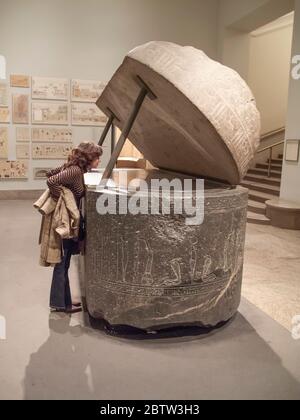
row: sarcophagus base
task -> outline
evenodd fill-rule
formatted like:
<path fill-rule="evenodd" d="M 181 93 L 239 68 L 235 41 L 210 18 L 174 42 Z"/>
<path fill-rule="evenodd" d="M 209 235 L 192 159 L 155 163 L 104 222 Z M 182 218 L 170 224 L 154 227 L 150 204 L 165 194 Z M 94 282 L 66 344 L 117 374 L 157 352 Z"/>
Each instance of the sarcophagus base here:
<path fill-rule="evenodd" d="M 85 261 L 85 278 L 87 307 L 91 317 L 104 319 L 112 325 L 126 325 L 147 330 L 156 330 L 175 326 L 192 325 L 211 327 L 228 320 L 235 314 L 240 304 L 248 194 L 247 190 L 240 187 L 232 187 L 205 181 L 204 202 L 204 222 L 199 225 L 187 226 L 185 216 L 179 214 L 161 215 L 133 215 L 129 213 L 125 215 L 113 214 L 100 215 L 97 211 L 97 199 L 107 193 L 88 189 L 86 199 L 87 239 Z M 138 171 L 138 178 L 150 178 L 146 171 Z M 117 202 L 121 195 L 115 191 Z M 106 194 L 115 194 L 111 190 Z"/>

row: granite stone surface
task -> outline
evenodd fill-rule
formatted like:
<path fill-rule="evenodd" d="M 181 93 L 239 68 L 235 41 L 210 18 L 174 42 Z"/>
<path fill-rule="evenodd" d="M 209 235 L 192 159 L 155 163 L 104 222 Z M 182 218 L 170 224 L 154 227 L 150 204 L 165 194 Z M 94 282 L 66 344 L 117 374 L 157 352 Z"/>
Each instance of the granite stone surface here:
<path fill-rule="evenodd" d="M 85 260 L 85 285 L 88 311 L 92 317 L 104 319 L 113 325 L 127 325 L 147 330 L 152 330 L 181 325 L 215 326 L 219 323 L 230 319 L 236 312 L 240 303 L 248 194 L 246 189 L 239 187 L 232 187 L 205 181 L 205 211 L 203 224 L 196 226 L 187 226 L 184 215 L 173 214 L 167 215 L 115 215 L 111 214 L 99 215 L 96 210 L 98 198 L 104 194 L 115 194 L 117 202 L 120 198 L 120 193 L 117 189 L 106 192 L 87 189 L 85 211 L 87 226 L 87 236 Z M 129 171 L 131 176 L 147 180 L 167 176 L 159 171 Z M 126 190 L 126 185 L 122 185 L 122 195 Z M 132 194 L 128 189 L 127 194 Z"/>

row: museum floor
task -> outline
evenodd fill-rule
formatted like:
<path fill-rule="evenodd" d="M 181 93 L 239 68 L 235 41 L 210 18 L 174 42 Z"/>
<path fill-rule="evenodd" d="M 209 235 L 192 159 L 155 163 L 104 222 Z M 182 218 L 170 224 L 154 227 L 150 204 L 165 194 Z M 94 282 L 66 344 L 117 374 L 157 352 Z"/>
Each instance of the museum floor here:
<path fill-rule="evenodd" d="M 300 399 L 300 341 L 293 340 L 291 334 L 291 318 L 300 313 L 300 232 L 285 231 L 267 226 L 248 225 L 243 292 L 243 299 L 239 313 L 232 322 L 218 331 L 207 336 L 156 340 L 128 340 L 111 337 L 98 330 L 93 330 L 85 323 L 82 313 L 73 316 L 49 315 L 48 300 L 51 270 L 38 265 L 39 250 L 37 242 L 40 225 L 40 216 L 32 206 L 32 201 L 0 201 L 0 222 L 1 230 L 0 253 L 0 314 L 6 317 L 7 325 L 7 339 L 0 342 L 0 399 L 227 399 Z M 79 293 L 76 258 L 72 267 L 72 280 Z"/>

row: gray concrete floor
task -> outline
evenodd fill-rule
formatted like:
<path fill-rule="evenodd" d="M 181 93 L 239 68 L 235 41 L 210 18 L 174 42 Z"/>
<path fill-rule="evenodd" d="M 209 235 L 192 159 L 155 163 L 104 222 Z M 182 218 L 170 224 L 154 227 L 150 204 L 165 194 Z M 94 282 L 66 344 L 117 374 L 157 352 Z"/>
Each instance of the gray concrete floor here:
<path fill-rule="evenodd" d="M 290 332 L 267 314 L 244 298 L 237 316 L 227 326 L 207 336 L 145 341 L 133 341 L 107 336 L 103 332 L 91 329 L 85 322 L 82 313 L 71 317 L 55 314 L 49 314 L 48 305 L 51 269 L 38 266 L 39 248 L 37 244 L 41 216 L 33 209 L 31 201 L 0 201 L 0 222 L 1 230 L 0 253 L 0 314 L 6 317 L 7 325 L 7 340 L 0 340 L 0 399 L 300 399 L 300 341 L 293 340 Z M 265 238 L 262 229 L 248 228 L 247 242 L 254 250 Z M 253 253 L 249 259 L 246 254 L 246 288 L 251 291 L 251 267 L 256 270 Z M 76 261 L 75 257 L 72 269 L 73 290 L 79 294 Z M 292 262 L 287 255 L 290 273 L 294 275 Z M 274 247 L 282 248 L 281 241 L 275 241 Z M 289 242 L 289 235 L 284 232 L 285 244 Z M 262 291 L 267 295 L 269 289 L 267 284 Z M 284 234 L 278 230 L 279 237 Z M 285 264 L 284 256 L 281 263 Z"/>
<path fill-rule="evenodd" d="M 270 226 L 265 226 L 248 224 L 247 228 L 245 258 L 244 274 L 243 279 L 243 296 L 261 309 L 290 331 L 292 327 L 292 318 L 296 315 L 300 315 L 300 231 L 293 231 L 280 229 Z"/>

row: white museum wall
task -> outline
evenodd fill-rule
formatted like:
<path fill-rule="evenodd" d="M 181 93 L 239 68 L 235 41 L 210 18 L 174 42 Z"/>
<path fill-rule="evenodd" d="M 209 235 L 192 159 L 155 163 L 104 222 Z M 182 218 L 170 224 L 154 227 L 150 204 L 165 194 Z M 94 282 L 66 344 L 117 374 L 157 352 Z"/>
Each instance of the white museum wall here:
<path fill-rule="evenodd" d="M 220 0 L 219 18 L 218 25 L 218 57 L 224 64 L 235 69 L 247 81 L 249 76 L 250 40 L 250 33 L 260 27 L 294 10 L 294 0 Z"/>
<path fill-rule="evenodd" d="M 243 31 L 237 30 L 234 26 L 234 24 L 257 9 L 263 6 L 269 0 L 242 0 L 238 1 L 234 0 L 220 0 L 219 6 L 218 37 L 218 55 L 222 63 L 234 69 L 246 80 L 248 79 L 249 59 L 250 37 L 250 31 Z"/>
<path fill-rule="evenodd" d="M 297 80 L 292 77 L 292 71 L 290 77 L 289 95 L 288 104 L 286 140 L 291 139 L 300 140 L 300 120 L 299 116 L 300 106 L 300 79 Z M 281 189 L 281 198 L 299 203 L 300 205 L 300 190 L 299 186 L 300 180 L 300 161 L 293 163 L 284 161 Z M 295 14 L 294 28 L 292 52 L 292 58 L 296 55 L 300 55 L 300 0 L 295 0 L 296 7 Z"/>
<path fill-rule="evenodd" d="M 291 51 L 293 31 L 293 15 L 287 17 L 285 22 L 280 19 L 276 22 L 251 34 L 250 39 L 250 47 L 249 70 L 248 83 L 254 94 L 262 117 L 262 134 L 284 127 L 286 122 L 290 68 Z"/>
<path fill-rule="evenodd" d="M 203 50 L 213 58 L 217 58 L 217 30 L 218 0 L 184 0 L 184 6 L 182 0 L 62 0 L 0 0 L 0 53 L 7 58 L 7 74 L 26 74 L 33 76 L 59 77 L 108 81 L 121 63 L 126 53 L 136 46 L 152 40 L 165 40 L 184 45 L 192 45 Z M 0 181 L 0 189 L 12 190 L 27 189 L 43 189 L 46 181 L 33 181 L 32 167 L 55 167 L 63 161 L 34 160 L 30 165 L 29 181 Z M 102 129 L 96 128 L 73 127 L 75 145 L 84 140 L 98 141 Z M 15 158 L 15 129 L 10 124 L 9 158 Z M 109 156 L 109 143 L 107 142 L 106 155 L 100 166 L 104 166 Z"/>

